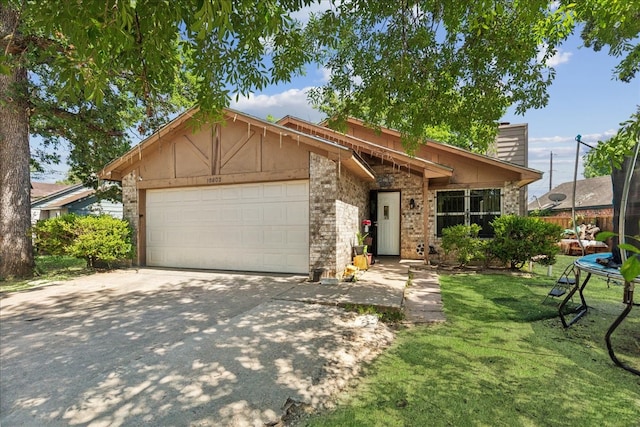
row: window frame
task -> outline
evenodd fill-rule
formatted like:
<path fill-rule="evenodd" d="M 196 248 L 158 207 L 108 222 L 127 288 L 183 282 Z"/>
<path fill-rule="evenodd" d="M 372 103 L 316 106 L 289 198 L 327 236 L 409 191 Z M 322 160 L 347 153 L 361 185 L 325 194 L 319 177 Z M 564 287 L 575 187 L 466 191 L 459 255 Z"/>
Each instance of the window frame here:
<path fill-rule="evenodd" d="M 441 239 L 442 233 L 439 224 L 438 219 L 442 217 L 453 216 L 459 217 L 461 216 L 465 219 L 461 223 L 468 226 L 473 223 L 470 219 L 474 216 L 492 215 L 494 218 L 503 215 L 504 209 L 504 193 L 503 188 L 496 187 L 482 188 L 450 189 L 436 190 L 435 199 L 434 216 L 435 236 Z M 472 193 L 475 191 L 497 191 L 499 199 L 499 211 L 483 210 L 471 211 L 472 199 Z M 439 196 L 443 193 L 454 193 L 457 192 L 462 192 L 463 203 L 464 207 L 462 212 L 439 212 Z M 494 234 L 492 230 L 490 233 L 481 233 L 481 238 L 491 238 Z"/>

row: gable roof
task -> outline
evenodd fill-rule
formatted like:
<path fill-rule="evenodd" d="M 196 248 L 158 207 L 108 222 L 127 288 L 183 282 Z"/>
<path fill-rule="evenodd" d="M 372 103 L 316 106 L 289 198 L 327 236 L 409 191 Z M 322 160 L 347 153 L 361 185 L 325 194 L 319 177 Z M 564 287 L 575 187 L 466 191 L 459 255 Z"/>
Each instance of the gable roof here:
<path fill-rule="evenodd" d="M 32 201 L 31 206 L 33 208 L 38 208 L 42 210 L 58 209 L 67 206 L 84 198 L 92 196 L 95 192 L 95 190 L 86 187 L 82 184 L 77 184 L 73 185 L 65 185 L 63 189 L 49 194 L 48 195 Z"/>
<path fill-rule="evenodd" d="M 611 176 L 601 176 L 576 181 L 576 196 L 575 207 L 578 209 L 595 208 L 612 207 L 613 192 Z M 561 210 L 570 210 L 572 206 L 573 181 L 568 181 L 557 186 L 537 199 L 529 203 L 528 210 L 544 209 L 548 209 L 556 211 Z M 552 194 L 563 194 L 567 197 L 562 201 L 558 203 L 552 201 L 548 196 Z"/>
<path fill-rule="evenodd" d="M 263 120 L 232 109 L 223 109 L 222 114 L 224 119 L 234 122 L 238 120 L 245 122 L 250 126 L 256 126 L 264 132 L 272 132 L 282 136 L 294 138 L 298 142 L 314 148 L 320 148 L 330 154 L 335 154 L 335 160 L 339 160 L 342 165 L 363 179 L 373 181 L 374 174 L 370 167 L 365 163 L 355 151 L 336 143 L 274 123 Z M 102 179 L 119 181 L 141 161 L 146 152 L 160 143 L 163 137 L 182 126 L 199 111 L 198 107 L 194 107 L 179 116 L 131 149 L 125 154 L 106 165 L 98 174 Z"/>
<path fill-rule="evenodd" d="M 319 126 L 291 116 L 287 116 L 278 122 L 286 125 L 301 126 L 311 130 L 312 132 L 325 135 L 329 132 L 342 138 L 341 142 L 361 148 L 367 153 L 384 159 L 384 155 L 389 155 L 401 162 L 413 159 L 426 168 L 425 177 L 432 178 L 452 176 L 453 168 L 415 156 L 410 156 L 403 152 L 396 150 L 339 132 L 331 130 L 325 126 L 328 122 L 324 121 Z M 518 184 L 522 186 L 541 179 L 542 172 L 493 157 L 471 152 L 462 148 L 428 139 L 425 144 L 419 149 L 424 150 L 434 150 L 481 162 L 490 166 L 497 167 L 520 174 Z M 363 121 L 355 118 L 348 118 L 347 121 L 350 125 L 369 130 L 374 130 Z M 402 135 L 396 130 L 380 127 L 380 133 L 388 135 L 399 141 Z"/>
<path fill-rule="evenodd" d="M 300 119 L 290 116 L 286 116 L 277 122 L 289 128 L 294 125 L 297 130 L 301 129 L 314 135 L 318 135 L 324 139 L 332 140 L 342 145 L 347 145 L 358 152 L 362 152 L 381 159 L 393 161 L 398 166 L 405 166 L 407 169 L 422 170 L 425 177 L 429 178 L 444 177 L 452 176 L 454 170 L 450 167 L 417 157 L 410 156 L 403 152 L 386 147 L 346 134 Z"/>
<path fill-rule="evenodd" d="M 32 202 L 53 194 L 64 190 L 74 186 L 72 185 L 56 183 L 46 183 L 42 182 L 32 181 L 31 184 L 31 198 Z"/>

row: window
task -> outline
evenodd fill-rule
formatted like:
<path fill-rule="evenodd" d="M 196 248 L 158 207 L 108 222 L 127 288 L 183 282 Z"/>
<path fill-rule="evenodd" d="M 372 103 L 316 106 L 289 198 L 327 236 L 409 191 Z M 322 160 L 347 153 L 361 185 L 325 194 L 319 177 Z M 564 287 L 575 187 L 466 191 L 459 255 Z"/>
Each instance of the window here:
<path fill-rule="evenodd" d="M 436 228 L 437 236 L 442 236 L 442 229 L 448 227 L 459 224 L 479 224 L 482 228 L 478 237 L 493 237 L 494 232 L 490 222 L 501 214 L 501 193 L 500 189 L 482 189 L 480 190 L 470 190 L 438 191 L 436 195 Z"/>

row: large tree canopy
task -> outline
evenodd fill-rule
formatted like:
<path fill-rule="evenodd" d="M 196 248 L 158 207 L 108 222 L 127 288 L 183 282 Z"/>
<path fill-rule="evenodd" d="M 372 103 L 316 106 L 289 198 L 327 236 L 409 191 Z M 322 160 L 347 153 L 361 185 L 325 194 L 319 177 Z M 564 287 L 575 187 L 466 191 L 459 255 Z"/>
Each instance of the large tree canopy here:
<path fill-rule="evenodd" d="M 518 113 L 547 104 L 547 89 L 554 76 L 554 70 L 545 64 L 573 28 L 573 18 L 569 8 L 544 0 L 515 1 L 511 0 L 478 1 L 436 0 L 405 0 L 384 2 L 372 0 L 343 0 L 335 7 L 312 19 L 308 28 L 309 35 L 317 44 L 318 60 L 332 72 L 327 85 L 313 93 L 313 101 L 324 108 L 338 125 L 348 116 L 357 116 L 372 126 L 387 125 L 403 133 L 406 148 L 410 149 L 420 138 L 442 128 L 471 143 L 470 148 L 484 152 L 497 131 L 496 124 L 509 106 L 516 105 Z"/>
<path fill-rule="evenodd" d="M 29 274 L 32 262 L 29 230 L 29 133 L 43 136 L 45 144 L 70 143 L 72 165 L 80 177 L 90 181 L 91 173 L 128 148 L 132 124 L 144 135 L 155 128 L 168 114 L 196 102 L 204 115 L 217 113 L 236 94 L 245 95 L 277 82 L 286 81 L 313 58 L 332 72 L 328 85 L 312 93 L 312 100 L 338 122 L 350 115 L 361 118 L 373 126 L 386 125 L 400 130 L 409 150 L 425 136 L 452 135 L 457 142 L 473 150 L 484 151 L 496 132 L 495 124 L 509 106 L 516 105 L 518 112 L 545 106 L 554 72 L 546 63 L 573 28 L 576 20 L 585 22 L 584 43 L 597 49 L 608 45 L 612 54 L 624 57 L 617 71 L 623 81 L 632 79 L 640 62 L 638 46 L 639 2 L 588 0 L 581 2 L 533 0 L 402 0 L 398 1 L 360 0 L 331 1 L 329 10 L 310 21 L 305 34 L 289 14 L 319 0 L 158 1 L 154 0 L 3 0 L 0 9 L 0 277 Z"/>
<path fill-rule="evenodd" d="M 78 175 L 86 181 L 91 181 L 91 174 L 129 147 L 130 127 L 135 124 L 143 134 L 153 130 L 166 116 L 191 103 L 198 102 L 202 116 L 214 114 L 227 105 L 233 94 L 246 94 L 263 89 L 266 85 L 289 80 L 310 58 L 300 26 L 288 16 L 314 0 L 244 0 L 224 1 L 86 0 L 82 1 L 4 0 L 0 6 L 0 277 L 29 275 L 33 261 L 29 232 L 30 222 L 29 133 L 42 136 L 46 144 L 70 143 L 70 162 Z"/>

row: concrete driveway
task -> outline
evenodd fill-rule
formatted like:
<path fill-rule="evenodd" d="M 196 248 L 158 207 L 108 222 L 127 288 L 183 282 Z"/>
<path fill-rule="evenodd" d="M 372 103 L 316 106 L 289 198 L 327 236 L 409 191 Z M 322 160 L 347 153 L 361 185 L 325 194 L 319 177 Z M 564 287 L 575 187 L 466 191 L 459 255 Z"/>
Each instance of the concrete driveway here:
<path fill-rule="evenodd" d="M 296 410 L 323 407 L 359 370 L 361 362 L 370 360 L 393 340 L 393 332 L 370 316 L 358 316 L 333 306 L 306 303 L 287 296 L 297 294 L 304 277 L 249 275 L 141 269 L 97 274 L 25 292 L 5 295 L 0 302 L 0 426 L 45 426 L 70 425 L 107 426 L 133 425 L 174 426 L 206 426 L 210 425 L 259 426 L 284 420 Z"/>

